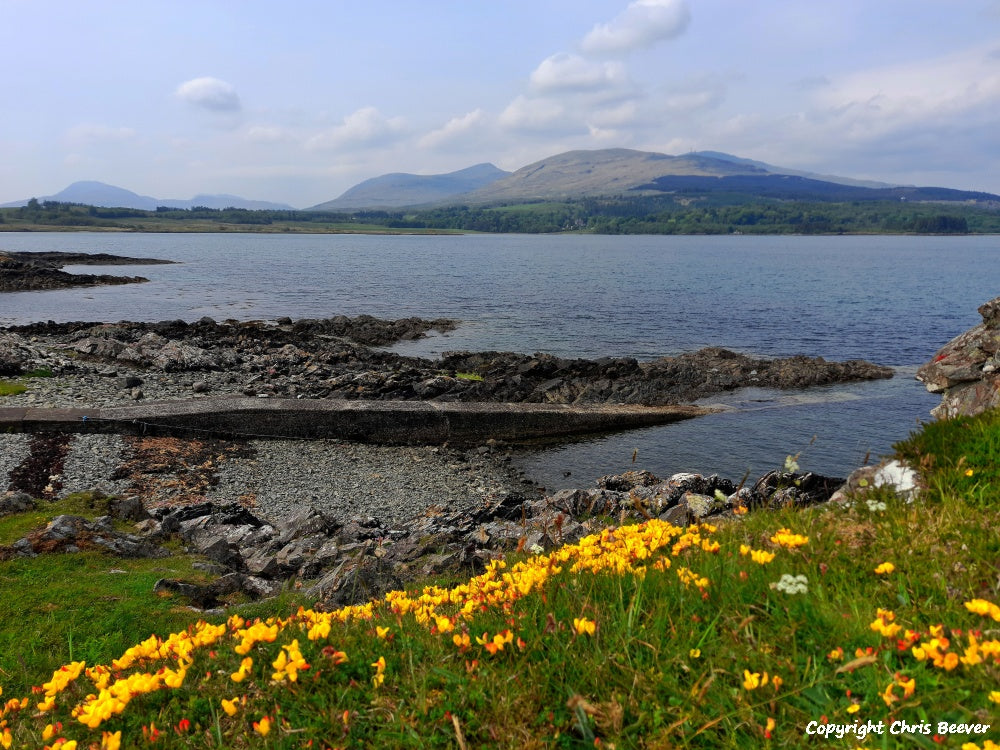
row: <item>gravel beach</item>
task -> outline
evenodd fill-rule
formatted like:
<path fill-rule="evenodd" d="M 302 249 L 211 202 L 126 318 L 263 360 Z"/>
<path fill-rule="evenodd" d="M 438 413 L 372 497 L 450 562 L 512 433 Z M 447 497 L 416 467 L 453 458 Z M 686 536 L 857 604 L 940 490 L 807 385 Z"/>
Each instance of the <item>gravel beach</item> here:
<path fill-rule="evenodd" d="M 371 516 L 386 524 L 401 524 L 433 505 L 447 505 L 460 509 L 500 499 L 510 492 L 523 492 L 531 486 L 513 469 L 499 448 L 464 451 L 428 446 L 388 447 L 329 440 L 307 441 L 292 440 L 216 441 L 184 441 L 168 438 L 140 439 L 111 435 L 71 435 L 62 467 L 35 470 L 53 477 L 54 495 L 96 489 L 110 495 L 139 495 L 148 507 L 208 500 L 219 503 L 240 502 L 273 524 L 309 505 L 343 519 Z M 12 473 L 29 458 L 32 435 L 21 434 L 0 435 L 0 487 L 5 490 L 23 489 L 12 483 Z"/>

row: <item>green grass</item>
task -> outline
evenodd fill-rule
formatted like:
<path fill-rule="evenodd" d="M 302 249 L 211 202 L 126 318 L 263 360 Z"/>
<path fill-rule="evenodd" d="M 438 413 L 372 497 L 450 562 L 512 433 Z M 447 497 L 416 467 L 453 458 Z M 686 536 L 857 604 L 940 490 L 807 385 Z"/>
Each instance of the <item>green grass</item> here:
<path fill-rule="evenodd" d="M 455 372 L 455 378 L 462 380 L 473 381 L 483 381 L 483 377 L 477 373 L 471 372 Z"/>
<path fill-rule="evenodd" d="M 480 581 L 480 599 L 455 586 L 454 598 L 471 602 L 466 618 L 433 587 L 422 590 L 438 616 L 422 622 L 405 609 L 420 598 L 420 588 L 392 606 L 347 610 L 319 640 L 309 638 L 309 614 L 277 621 L 277 640 L 248 643 L 246 654 L 254 660 L 243 682 L 231 680 L 245 654 L 234 651 L 247 633 L 236 622 L 215 642 L 195 650 L 182 686 L 138 696 L 96 729 L 85 728 L 69 711 L 97 689 L 84 674 L 58 695 L 52 712 L 41 717 L 28 710 L 7 713 L 13 742 L 40 747 L 45 724 L 61 720 L 63 737 L 100 744 L 102 731 L 122 731 L 123 746 L 143 745 L 155 724 L 158 747 L 294 748 L 313 747 L 797 748 L 819 742 L 834 747 L 954 747 L 1000 739 L 998 731 L 935 736 L 939 722 L 995 724 L 1000 692 L 1000 622 L 964 606 L 972 600 L 1000 601 L 1000 486 L 990 468 L 1000 464 L 1000 418 L 989 416 L 926 426 L 898 447 L 924 466 L 927 490 L 911 504 L 878 489 L 847 505 L 749 514 L 737 522 L 670 533 L 666 544 L 654 550 L 649 539 L 657 524 L 632 527 L 615 535 L 629 550 L 570 555 L 572 548 L 546 556 L 513 558 Z M 3 563 L 0 596 L 11 602 L 31 590 L 16 614 L 5 615 L 0 653 L 4 697 L 42 699 L 24 690 L 51 678 L 50 665 L 75 658 L 105 664 L 149 632 L 177 632 L 196 617 L 148 594 L 158 566 L 179 565 L 173 560 L 136 564 L 127 575 L 107 573 L 108 565 L 126 569 L 124 561 L 77 556 Z M 805 736 L 810 722 L 851 725 L 885 721 L 885 734 L 837 741 Z M 576 559 L 621 564 L 623 572 L 570 570 Z M 295 658 L 294 640 L 307 664 L 291 682 L 278 657 Z M 119 670 L 120 676 L 180 666 L 174 658 Z M 784 576 L 805 576 L 807 592 L 789 595 L 777 585 Z M 741 552 L 741 545 L 774 553 L 773 561 L 760 565 Z M 780 527 L 809 538 L 801 547 L 781 546 Z M 934 637 L 941 652 L 956 655 L 937 666 L 926 656 Z M 893 719 L 930 730 L 889 735 Z M 225 715 L 222 699 L 241 698 L 234 716 Z M 262 617 L 289 611 L 289 600 L 258 613 Z M 272 727 L 265 737 L 255 730 L 267 715 Z M 536 583 L 527 594 L 516 587 L 533 576 Z M 48 649 L 55 651 L 47 662 L 32 656 Z M 886 561 L 896 566 L 890 573 L 875 572 Z M 497 650 L 492 637 L 510 631 Z M 452 640 L 456 633 L 470 636 L 467 645 Z M 871 627 L 900 629 L 886 636 Z M 763 683 L 754 689 L 746 673 Z"/>
<path fill-rule="evenodd" d="M 4 380 L 0 380 L 0 397 L 18 395 L 25 392 L 28 389 L 22 384 Z"/>

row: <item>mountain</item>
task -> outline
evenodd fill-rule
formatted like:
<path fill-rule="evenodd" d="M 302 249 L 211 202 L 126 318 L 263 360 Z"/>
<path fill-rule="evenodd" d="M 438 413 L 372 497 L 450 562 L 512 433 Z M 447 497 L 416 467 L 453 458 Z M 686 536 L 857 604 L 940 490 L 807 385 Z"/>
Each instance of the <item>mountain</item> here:
<path fill-rule="evenodd" d="M 354 186 L 335 199 L 306 209 L 312 211 L 329 211 L 396 208 L 440 203 L 486 186 L 511 174 L 489 163 L 484 163 L 446 174 L 420 175 L 405 173 L 392 173 L 366 180 Z"/>
<path fill-rule="evenodd" d="M 130 208 L 145 210 L 154 210 L 159 206 L 188 209 L 197 206 L 212 208 L 230 208 L 282 210 L 292 210 L 291 205 L 249 200 L 236 196 L 222 194 L 216 195 L 198 195 L 189 200 L 155 198 L 138 194 L 123 188 L 94 181 L 79 181 L 72 184 L 55 195 L 39 197 L 38 201 L 51 201 L 89 205 L 101 207 Z M 5 204 L 1 207 L 19 207 L 28 204 L 28 199 Z"/>
<path fill-rule="evenodd" d="M 757 175 L 766 174 L 765 170 L 755 166 L 694 154 L 676 156 L 625 149 L 571 151 L 550 157 L 526 166 L 503 178 L 461 197 L 461 202 L 476 203 L 546 199 L 552 200 L 593 196 L 616 195 L 633 191 L 661 177 L 670 175 L 723 176 L 746 174 Z"/>

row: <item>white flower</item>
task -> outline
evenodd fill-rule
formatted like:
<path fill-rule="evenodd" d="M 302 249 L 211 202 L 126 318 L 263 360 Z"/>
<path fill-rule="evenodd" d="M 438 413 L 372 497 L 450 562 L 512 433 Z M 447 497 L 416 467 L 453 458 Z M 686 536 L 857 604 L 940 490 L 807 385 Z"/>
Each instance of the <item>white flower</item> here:
<path fill-rule="evenodd" d="M 806 576 L 802 575 L 793 576 L 788 574 L 783 574 L 780 580 L 770 584 L 770 588 L 792 595 L 801 593 L 804 594 L 808 592 L 808 580 Z"/>
<path fill-rule="evenodd" d="M 873 512 L 882 511 L 886 510 L 887 506 L 884 501 L 869 500 L 865 501 L 868 509 Z"/>
<path fill-rule="evenodd" d="M 529 551 L 536 555 L 544 552 L 544 548 L 536 543 L 531 545 Z"/>
<path fill-rule="evenodd" d="M 786 472 L 791 473 L 796 473 L 800 469 L 799 465 L 797 461 L 798 453 L 794 456 L 790 455 L 786 456 L 784 464 L 784 468 Z"/>

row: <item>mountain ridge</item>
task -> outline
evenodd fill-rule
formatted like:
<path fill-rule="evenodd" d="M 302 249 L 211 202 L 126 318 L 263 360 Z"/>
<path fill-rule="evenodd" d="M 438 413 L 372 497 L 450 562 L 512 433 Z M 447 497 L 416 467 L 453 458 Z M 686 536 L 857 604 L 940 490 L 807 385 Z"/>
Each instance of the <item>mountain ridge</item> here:
<path fill-rule="evenodd" d="M 167 199 L 141 195 L 127 189 L 97 181 L 76 181 L 54 195 L 37 197 L 38 201 L 54 201 L 62 203 L 73 203 L 111 208 L 128 208 L 142 210 L 155 210 L 160 206 L 185 209 L 201 206 L 214 209 L 237 208 L 252 210 L 295 210 L 288 204 L 251 200 L 228 194 L 199 194 L 190 199 Z M 19 207 L 27 205 L 30 199 L 1 204 L 2 208 Z"/>

